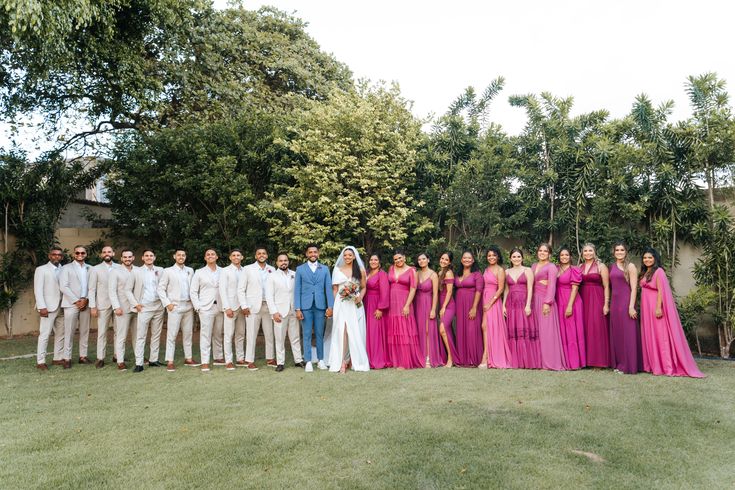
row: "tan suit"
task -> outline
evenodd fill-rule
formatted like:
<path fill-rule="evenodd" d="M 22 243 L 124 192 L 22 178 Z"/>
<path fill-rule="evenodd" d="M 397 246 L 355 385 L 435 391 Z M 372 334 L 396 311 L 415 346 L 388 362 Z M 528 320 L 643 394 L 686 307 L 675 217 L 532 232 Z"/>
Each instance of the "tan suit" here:
<path fill-rule="evenodd" d="M 293 307 L 294 297 L 295 272 L 289 270 L 285 271 L 277 270 L 273 273 L 268 275 L 266 286 L 266 301 L 271 315 L 279 313 L 282 317 L 280 322 L 273 321 L 274 327 L 276 361 L 278 365 L 283 365 L 285 361 L 285 344 L 286 334 L 289 338 L 294 362 L 299 363 L 303 360 L 301 351 L 300 334 L 300 326 Z"/>
<path fill-rule="evenodd" d="M 135 351 L 136 365 L 140 366 L 144 365 L 145 342 L 150 324 L 151 332 L 149 362 L 158 362 L 160 342 L 162 332 L 164 309 L 157 291 L 158 284 L 163 272 L 162 267 L 154 266 L 150 269 L 144 266 L 134 268 L 125 285 L 125 292 L 133 312 L 138 304 L 143 307 L 137 316 L 137 333 Z M 148 278 L 152 278 L 149 284 L 150 290 L 144 287 Z"/>
<path fill-rule="evenodd" d="M 34 292 L 37 310 L 47 309 L 48 317 L 40 317 L 38 342 L 37 347 L 37 364 L 45 364 L 46 351 L 51 332 L 54 332 L 54 348 L 53 361 L 63 360 L 64 346 L 64 327 L 63 310 L 60 306 L 61 302 L 61 293 L 57 277 L 61 268 L 49 262 L 36 268 L 34 275 Z"/>
<path fill-rule="evenodd" d="M 165 269 L 158 285 L 158 294 L 163 305 L 167 310 L 167 334 L 165 360 L 169 362 L 174 362 L 176 337 L 181 328 L 182 334 L 182 340 L 185 359 L 192 359 L 193 341 L 193 310 L 190 298 L 189 289 L 194 273 L 193 269 L 187 266 L 181 267 L 175 265 Z M 167 307 L 171 304 L 175 304 L 173 310 L 169 311 Z"/>
<path fill-rule="evenodd" d="M 218 265 L 213 272 L 207 265 L 195 272 L 190 289 L 190 295 L 193 308 L 198 312 L 200 321 L 200 346 L 201 364 L 210 364 L 210 353 L 212 345 L 212 337 L 222 332 L 223 316 L 220 305 L 219 285 L 222 269 Z M 217 358 L 217 351 L 214 356 Z"/>
<path fill-rule="evenodd" d="M 232 264 L 222 269 L 219 284 L 220 296 L 222 304 L 224 331 L 224 354 L 226 363 L 233 363 L 232 341 L 234 336 L 235 349 L 237 361 L 243 362 L 245 357 L 244 348 L 246 319 L 241 313 L 240 305 L 237 296 L 237 289 L 240 278 L 244 271 L 244 267 L 237 268 Z M 234 317 L 230 318 L 226 315 L 226 309 L 231 309 Z"/>
<path fill-rule="evenodd" d="M 265 341 L 265 351 L 266 359 L 274 359 L 274 335 L 273 324 L 264 295 L 264 291 L 266 280 L 262 278 L 261 267 L 255 262 L 244 268 L 238 286 L 238 300 L 242 309 L 250 308 L 250 314 L 246 318 L 246 351 L 245 358 L 246 362 L 255 362 L 255 349 L 258 332 L 262 324 Z M 271 274 L 275 271 L 274 267 L 266 264 L 264 275 Z"/>
<path fill-rule="evenodd" d="M 109 266 L 103 262 L 91 268 L 89 278 L 89 308 L 97 308 L 98 312 L 97 323 L 97 360 L 104 360 L 106 354 L 107 334 L 107 330 L 113 316 L 112 307 L 109 292 L 109 280 L 110 272 L 121 266 L 113 263 Z M 113 332 L 117 331 L 113 322 Z"/>
<path fill-rule="evenodd" d="M 119 266 L 111 271 L 108 275 L 108 292 L 112 309 L 114 314 L 115 332 L 115 339 L 114 352 L 118 363 L 124 362 L 125 356 L 125 349 L 129 326 L 135 314 L 131 311 L 131 307 L 125 289 L 128 280 L 132 280 L 132 270 L 129 272 L 125 266 Z M 134 347 L 137 337 L 137 328 L 134 328 L 132 334 L 132 343 Z M 119 315 L 114 311 L 119 309 L 122 313 Z"/>
<path fill-rule="evenodd" d="M 74 333 L 78 326 L 79 332 L 79 357 L 88 357 L 88 341 L 90 325 L 90 310 L 88 306 L 84 311 L 80 311 L 74 303 L 82 298 L 88 298 L 88 290 L 90 266 L 85 263 L 81 267 L 81 272 L 86 278 L 86 284 L 83 283 L 80 277 L 80 266 L 75 262 L 64 265 L 59 274 L 59 285 L 62 295 L 61 305 L 64 310 L 64 359 L 70 360 L 72 355 Z"/>

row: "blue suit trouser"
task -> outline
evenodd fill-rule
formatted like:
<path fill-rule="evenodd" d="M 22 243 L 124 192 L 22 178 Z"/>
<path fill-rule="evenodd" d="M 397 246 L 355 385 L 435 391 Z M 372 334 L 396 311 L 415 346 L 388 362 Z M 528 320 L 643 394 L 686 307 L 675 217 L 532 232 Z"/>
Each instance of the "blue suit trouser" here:
<path fill-rule="evenodd" d="M 312 354 L 311 342 L 312 336 L 312 331 L 316 334 L 316 347 L 318 360 L 323 360 L 324 354 L 323 342 L 325 327 L 325 310 L 313 307 L 302 311 L 304 318 L 302 322 L 303 335 L 304 361 L 311 362 Z"/>

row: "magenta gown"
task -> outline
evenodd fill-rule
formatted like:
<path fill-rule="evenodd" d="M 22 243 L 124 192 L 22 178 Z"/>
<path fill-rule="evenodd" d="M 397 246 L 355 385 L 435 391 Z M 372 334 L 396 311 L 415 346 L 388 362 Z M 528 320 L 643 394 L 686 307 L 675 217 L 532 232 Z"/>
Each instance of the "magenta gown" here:
<path fill-rule="evenodd" d="M 389 306 L 390 287 L 387 273 L 381 270 L 366 279 L 366 294 L 364 299 L 366 320 L 366 348 L 371 369 L 381 369 L 391 366 L 388 360 L 387 317 Z M 374 314 L 379 308 L 383 313 L 382 319 L 375 319 Z"/>
<path fill-rule="evenodd" d="M 548 263 L 538 271 L 538 264 L 533 264 L 532 269 L 534 276 L 534 290 L 532 304 L 533 316 L 539 332 L 539 339 L 541 354 L 541 363 L 543 369 L 559 371 L 567 369 L 565 356 L 561 338 L 558 315 L 554 302 L 557 278 L 557 267 L 552 263 Z M 543 315 L 543 305 L 549 305 L 550 309 L 549 314 Z M 543 280 L 547 280 L 547 284 L 542 284 Z"/>
<path fill-rule="evenodd" d="M 416 271 L 411 266 L 396 278 L 393 266 L 388 271 L 388 280 L 390 285 L 389 306 L 387 321 L 388 343 L 388 360 L 393 367 L 409 369 L 423 367 L 424 365 L 419 344 L 417 325 L 415 319 L 413 302 L 409 308 L 409 315 L 404 317 L 402 312 L 411 288 L 416 288 Z"/>
<path fill-rule="evenodd" d="M 430 320 L 430 314 L 432 306 L 433 294 L 433 284 L 430 277 L 418 283 L 415 301 L 415 311 L 419 342 L 421 349 L 423 359 L 429 358 L 429 362 L 432 367 L 444 366 L 447 360 L 446 354 L 440 346 L 443 342 L 440 336 L 436 318 Z M 426 352 L 427 337 L 428 335 L 428 341 L 429 353 Z"/>
<path fill-rule="evenodd" d="M 678 376 L 686 376 L 698 378 L 704 377 L 694 360 L 683 330 L 673 296 L 666 276 L 662 268 L 658 268 L 649 282 L 641 278 L 641 315 L 640 319 L 643 361 L 643 369 L 655 375 Z M 656 318 L 655 314 L 657 302 L 657 281 L 662 289 L 662 318 Z"/>
<path fill-rule="evenodd" d="M 590 268 L 587 274 L 584 273 L 584 267 L 582 267 L 582 282 L 580 288 L 580 292 L 583 308 L 583 323 L 585 330 L 585 344 L 587 360 L 587 366 L 600 367 L 610 367 L 610 352 L 608 318 L 603 314 L 604 300 L 604 288 L 598 266 L 595 262 Z"/>
<path fill-rule="evenodd" d="M 477 308 L 478 312 L 473 320 L 469 320 L 469 313 L 474 302 L 474 297 L 476 292 L 482 293 L 483 287 L 483 278 L 479 271 L 474 271 L 463 280 L 455 275 L 456 325 L 456 341 L 457 355 L 456 364 L 465 367 L 476 367 L 480 364 L 484 350 L 481 326 L 482 309 L 479 303 Z"/>
<path fill-rule="evenodd" d="M 579 369 L 586 366 L 586 358 L 583 320 L 583 308 L 579 290 L 572 305 L 572 315 L 567 318 L 565 313 L 572 291 L 572 286 L 581 284 L 582 277 L 581 272 L 578 267 L 571 266 L 557 277 L 556 303 L 559 319 L 562 344 L 567 362 L 568 369 Z"/>
<path fill-rule="evenodd" d="M 541 368 L 541 356 L 539 342 L 538 329 L 533 319 L 533 315 L 527 316 L 525 312 L 527 293 L 527 279 L 525 273 L 521 274 L 517 282 L 513 280 L 510 273 L 506 270 L 506 284 L 509 291 L 506 300 L 506 322 L 511 353 L 512 367 L 519 368 L 537 369 Z"/>
<path fill-rule="evenodd" d="M 609 266 L 611 295 L 609 319 L 611 354 L 610 352 L 611 366 L 627 374 L 634 374 L 642 370 L 641 338 L 637 320 L 629 317 L 629 306 L 631 295 L 631 288 L 625 277 L 625 273 L 614 263 Z"/>
<path fill-rule="evenodd" d="M 488 352 L 487 363 L 488 367 L 493 368 L 512 368 L 510 347 L 508 342 L 506 322 L 502 310 L 502 294 L 487 312 L 484 312 L 484 319 L 486 326 L 487 354 Z M 488 266 L 483 275 L 484 285 L 483 296 L 481 305 L 488 303 L 497 293 L 499 285 L 498 279 Z"/>
<path fill-rule="evenodd" d="M 445 309 L 444 315 L 439 317 L 439 323 L 444 325 L 450 352 L 453 360 L 456 360 L 457 356 L 456 344 L 454 340 L 453 329 L 453 323 L 455 316 L 456 305 L 453 295 L 449 301 Z M 440 312 L 447 295 L 447 284 L 454 284 L 454 278 L 445 278 L 440 286 L 438 305 Z M 445 365 L 448 359 L 448 354 L 443 342 L 440 338 L 440 350 Z"/>

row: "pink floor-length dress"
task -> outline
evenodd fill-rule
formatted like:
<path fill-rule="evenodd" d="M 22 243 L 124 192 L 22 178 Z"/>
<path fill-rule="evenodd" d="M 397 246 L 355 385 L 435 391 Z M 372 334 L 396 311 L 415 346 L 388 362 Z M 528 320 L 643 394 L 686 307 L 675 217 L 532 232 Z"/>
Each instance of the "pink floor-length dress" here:
<path fill-rule="evenodd" d="M 512 368 L 511 353 L 507 335 L 507 329 L 505 319 L 502 310 L 502 294 L 484 314 L 484 319 L 486 326 L 487 354 L 487 365 L 491 368 Z M 488 303 L 498 293 L 499 282 L 497 277 L 489 266 L 484 272 L 483 276 L 484 284 L 483 296 L 481 305 Z"/>
<path fill-rule="evenodd" d="M 389 307 L 390 289 L 388 275 L 385 271 L 381 270 L 366 279 L 366 294 L 364 299 L 366 319 L 366 347 L 371 369 L 380 369 L 390 367 L 388 359 L 387 322 L 387 316 Z M 377 310 L 382 310 L 383 316 L 377 320 L 374 315 Z"/>
<path fill-rule="evenodd" d="M 453 324 L 455 316 L 456 306 L 453 294 L 449 300 L 445 309 L 444 315 L 439 315 L 438 320 L 438 325 L 443 324 L 447 338 L 447 341 L 453 362 L 457 357 L 456 343 L 454 339 L 453 328 Z M 454 285 L 454 278 L 445 278 L 440 285 L 438 307 L 440 313 L 447 296 L 447 285 Z M 440 349 L 442 354 L 442 358 L 445 359 L 445 365 L 448 360 L 448 354 L 442 339 Z"/>
<path fill-rule="evenodd" d="M 440 337 L 436 316 L 433 320 L 429 317 L 432 309 L 433 295 L 433 284 L 430 277 L 418 283 L 415 302 L 415 307 L 416 321 L 418 328 L 419 341 L 423 358 L 428 357 L 431 367 L 443 366 L 447 360 L 446 354 L 440 346 L 443 343 Z M 428 354 L 426 351 L 428 341 Z"/>
<path fill-rule="evenodd" d="M 392 266 L 388 273 L 390 288 L 389 313 L 387 318 L 389 355 L 389 361 L 393 367 L 409 369 L 423 367 L 424 363 L 421 354 L 417 332 L 413 302 L 409 307 L 409 316 L 403 316 L 403 308 L 409 295 L 411 288 L 416 288 L 417 284 L 415 268 L 410 267 L 405 270 L 396 278 L 394 269 Z"/>
<path fill-rule="evenodd" d="M 560 273 L 557 279 L 556 302 L 560 326 L 560 332 L 568 369 L 579 369 L 586 366 L 586 357 L 583 320 L 583 307 L 579 291 L 573 303 L 571 316 L 566 317 L 566 311 L 572 292 L 572 285 L 579 286 L 582 280 L 581 272 L 578 267 L 570 266 L 565 271 Z"/>
<path fill-rule="evenodd" d="M 608 317 L 603 313 L 604 301 L 604 289 L 598 263 L 593 263 L 586 274 L 582 265 L 582 280 L 580 291 L 583 308 L 583 323 L 585 331 L 585 344 L 587 360 L 587 366 L 598 367 L 610 367 L 610 351 Z"/>
<path fill-rule="evenodd" d="M 670 286 L 663 269 L 658 268 L 648 282 L 645 277 L 640 280 L 641 290 L 641 328 L 643 363 L 644 370 L 655 375 L 678 376 L 685 376 L 699 378 L 705 377 L 694 360 L 683 330 Z M 658 287 L 662 289 L 662 318 L 656 318 Z"/>
<path fill-rule="evenodd" d="M 483 278 L 478 270 L 463 279 L 455 275 L 456 325 L 456 341 L 457 355 L 456 364 L 465 367 L 475 367 L 480 364 L 484 350 L 481 326 L 482 310 L 479 302 L 477 308 L 477 314 L 473 320 L 468 317 L 474 301 L 476 292 L 482 293 L 483 287 Z"/>
<path fill-rule="evenodd" d="M 532 315 L 526 316 L 525 311 L 527 292 L 527 281 L 526 274 L 522 273 L 516 282 L 508 271 L 506 271 L 506 282 L 509 292 L 506 301 L 506 322 L 508 333 L 509 345 L 511 350 L 512 368 L 541 369 L 541 356 L 539 343 L 538 330 Z"/>
<path fill-rule="evenodd" d="M 552 263 L 548 263 L 539 269 L 538 264 L 533 264 L 532 269 L 534 276 L 534 289 L 532 307 L 534 320 L 538 326 L 542 368 L 555 371 L 566 370 L 567 366 L 561 338 L 558 315 L 555 305 L 555 297 L 558 268 Z M 544 304 L 549 306 L 549 312 L 544 316 L 543 311 Z M 546 281 L 545 285 L 542 281 Z"/>
<path fill-rule="evenodd" d="M 629 310 L 631 295 L 631 287 L 622 270 L 614 263 L 609 265 L 611 295 L 609 319 L 611 354 L 610 352 L 611 367 L 627 374 L 634 374 L 642 370 L 642 351 L 639 325 L 637 320 L 630 317 Z"/>

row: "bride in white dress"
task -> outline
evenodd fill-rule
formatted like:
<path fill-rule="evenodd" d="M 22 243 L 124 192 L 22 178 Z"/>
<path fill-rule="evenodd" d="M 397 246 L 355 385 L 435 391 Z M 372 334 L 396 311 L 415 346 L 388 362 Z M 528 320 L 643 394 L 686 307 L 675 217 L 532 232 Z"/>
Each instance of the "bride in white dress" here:
<path fill-rule="evenodd" d="M 352 245 L 343 249 L 335 265 L 332 277 L 332 283 L 335 298 L 333 312 L 331 337 L 329 353 L 329 371 L 344 373 L 350 363 L 354 371 L 369 371 L 369 363 L 366 350 L 366 328 L 364 308 L 362 303 L 365 293 L 366 275 L 364 265 L 357 250 Z M 343 295 L 339 293 L 352 289 L 352 294 Z"/>

